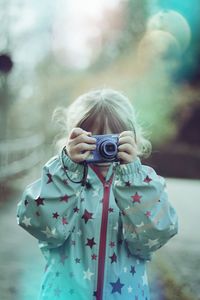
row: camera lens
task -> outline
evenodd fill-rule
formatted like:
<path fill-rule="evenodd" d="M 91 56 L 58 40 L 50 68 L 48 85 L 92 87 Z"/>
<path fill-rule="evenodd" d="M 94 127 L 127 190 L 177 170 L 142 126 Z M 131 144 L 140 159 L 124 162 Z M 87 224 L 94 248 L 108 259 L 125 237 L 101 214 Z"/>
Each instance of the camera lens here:
<path fill-rule="evenodd" d="M 117 145 L 114 143 L 110 141 L 106 141 L 102 142 L 99 149 L 100 151 L 100 153 L 104 158 L 111 159 L 115 157 L 117 153 Z"/>

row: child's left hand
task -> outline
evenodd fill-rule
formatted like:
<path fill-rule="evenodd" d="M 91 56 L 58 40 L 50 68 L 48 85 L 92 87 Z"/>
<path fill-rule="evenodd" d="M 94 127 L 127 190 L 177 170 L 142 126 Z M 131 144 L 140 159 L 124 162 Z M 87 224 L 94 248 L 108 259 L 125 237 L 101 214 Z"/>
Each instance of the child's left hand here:
<path fill-rule="evenodd" d="M 127 164 L 132 162 L 136 159 L 137 155 L 137 145 L 136 145 L 134 133 L 131 131 L 123 131 L 119 136 L 118 156 L 122 164 Z"/>

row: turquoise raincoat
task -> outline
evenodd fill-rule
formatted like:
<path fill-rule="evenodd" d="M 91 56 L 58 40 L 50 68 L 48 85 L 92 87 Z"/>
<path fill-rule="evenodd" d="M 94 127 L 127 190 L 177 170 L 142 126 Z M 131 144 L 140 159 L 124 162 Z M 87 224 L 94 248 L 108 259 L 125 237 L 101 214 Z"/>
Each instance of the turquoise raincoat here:
<path fill-rule="evenodd" d="M 39 240 L 39 245 L 43 254 L 47 261 L 39 298 L 43 300 L 143 300 L 150 299 L 147 276 L 145 266 L 147 261 L 151 259 L 152 253 L 161 247 L 173 236 L 177 233 L 177 217 L 175 211 L 168 201 L 165 182 L 163 178 L 157 175 L 153 169 L 142 164 L 138 158 L 132 163 L 122 165 L 115 163 L 111 165 L 105 179 L 100 173 L 97 167 L 90 165 L 85 186 L 80 183 L 75 183 L 70 180 L 80 182 L 83 176 L 84 166 L 71 161 L 63 151 L 60 155 L 53 158 L 44 166 L 42 177 L 27 187 L 18 206 L 18 222 L 22 227 Z"/>

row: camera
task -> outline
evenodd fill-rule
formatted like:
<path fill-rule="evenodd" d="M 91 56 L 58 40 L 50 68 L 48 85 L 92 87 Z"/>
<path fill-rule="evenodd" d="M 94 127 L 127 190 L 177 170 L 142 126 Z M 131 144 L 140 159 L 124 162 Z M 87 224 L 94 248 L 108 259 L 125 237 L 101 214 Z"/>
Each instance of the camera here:
<path fill-rule="evenodd" d="M 104 135 L 97 135 L 91 136 L 96 139 L 96 149 L 92 151 L 91 152 L 87 160 L 85 161 L 88 163 L 95 163 L 110 162 L 114 162 L 118 161 L 117 155 L 118 151 L 118 145 L 119 135 L 117 134 L 108 134 Z"/>

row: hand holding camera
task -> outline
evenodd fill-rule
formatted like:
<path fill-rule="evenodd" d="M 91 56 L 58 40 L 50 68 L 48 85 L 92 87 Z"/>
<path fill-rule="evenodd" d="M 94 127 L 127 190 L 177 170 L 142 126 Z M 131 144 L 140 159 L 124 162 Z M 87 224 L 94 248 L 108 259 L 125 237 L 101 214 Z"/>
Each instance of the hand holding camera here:
<path fill-rule="evenodd" d="M 125 131 L 120 134 L 113 134 L 97 135 L 91 136 L 91 133 L 85 131 L 80 128 L 74 128 L 71 133 L 66 147 L 69 157 L 75 162 L 79 163 L 85 161 L 88 163 L 99 163 L 120 161 L 123 165 L 124 164 L 132 162 L 136 158 L 137 154 L 135 139 L 134 135 L 132 131 Z"/>

